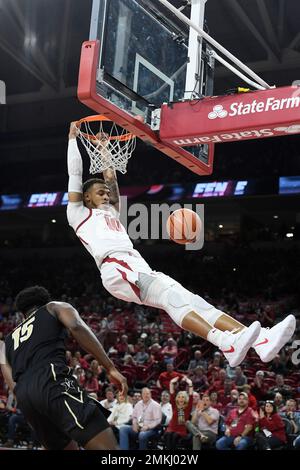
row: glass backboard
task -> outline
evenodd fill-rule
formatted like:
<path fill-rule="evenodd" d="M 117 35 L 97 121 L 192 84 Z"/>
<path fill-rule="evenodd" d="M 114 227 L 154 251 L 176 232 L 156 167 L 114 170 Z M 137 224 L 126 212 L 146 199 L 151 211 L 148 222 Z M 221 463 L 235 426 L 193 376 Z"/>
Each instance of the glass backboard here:
<path fill-rule="evenodd" d="M 179 101 L 184 97 L 186 74 L 188 59 L 188 28 L 182 24 L 180 29 L 178 24 L 165 16 L 163 9 L 157 1 L 132 0 L 99 0 L 94 2 L 93 9 L 90 36 L 90 40 L 100 40 L 100 52 L 97 82 L 97 92 L 113 103 L 131 114 L 146 114 L 150 106 L 159 107 L 165 102 Z"/>
<path fill-rule="evenodd" d="M 206 144 L 185 148 L 161 142 L 159 136 L 159 127 L 153 126 L 153 116 L 158 116 L 162 104 L 181 101 L 185 98 L 187 73 L 189 61 L 189 27 L 163 6 L 159 0 L 93 0 L 90 34 L 89 40 L 84 43 L 82 49 L 78 88 L 78 98 L 88 106 L 111 119 L 119 125 L 127 129 L 198 174 L 208 174 L 212 172 L 213 145 L 210 145 L 210 156 Z M 144 123 L 136 122 L 133 118 L 138 115 L 144 117 Z"/>

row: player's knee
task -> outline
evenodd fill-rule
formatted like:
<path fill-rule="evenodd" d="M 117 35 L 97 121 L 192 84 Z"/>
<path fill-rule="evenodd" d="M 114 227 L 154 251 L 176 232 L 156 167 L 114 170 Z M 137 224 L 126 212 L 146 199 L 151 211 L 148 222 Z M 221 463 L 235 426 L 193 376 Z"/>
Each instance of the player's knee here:
<path fill-rule="evenodd" d="M 165 310 L 180 327 L 183 316 L 190 310 L 189 299 L 191 293 L 184 288 L 177 282 L 168 276 L 158 272 L 157 275 L 139 274 L 139 284 L 141 299 L 147 305 L 159 308 Z"/>
<path fill-rule="evenodd" d="M 217 309 L 212 305 L 199 296 L 194 294 L 192 294 L 192 298 L 191 303 L 193 307 L 193 311 L 194 311 L 198 314 L 207 322 L 212 325 L 214 325 L 218 319 L 223 313 L 223 312 Z"/>
<path fill-rule="evenodd" d="M 190 312 L 194 312 L 209 323 L 213 325 L 222 313 L 199 296 L 192 293 L 171 278 L 163 274 L 158 273 L 156 276 L 142 273 L 140 273 L 139 278 L 138 285 L 140 289 L 141 300 L 147 305 L 163 309 L 168 313 L 175 323 L 181 326 L 184 317 Z"/>
<path fill-rule="evenodd" d="M 143 273 L 139 273 L 138 283 L 137 284 L 140 290 L 140 295 L 141 301 L 145 301 L 147 298 L 150 286 L 155 282 L 156 278 L 153 276 L 149 274 Z"/>

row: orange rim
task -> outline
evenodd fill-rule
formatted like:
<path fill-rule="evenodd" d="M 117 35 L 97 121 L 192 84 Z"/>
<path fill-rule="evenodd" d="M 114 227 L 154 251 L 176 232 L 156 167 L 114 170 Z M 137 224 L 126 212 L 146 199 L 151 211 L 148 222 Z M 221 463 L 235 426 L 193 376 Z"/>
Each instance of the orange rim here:
<path fill-rule="evenodd" d="M 105 116 L 101 115 L 93 115 L 81 119 L 76 122 L 76 125 L 79 129 L 83 123 L 96 122 L 109 121 L 113 122 L 113 121 Z M 127 133 L 120 136 L 110 136 L 108 140 L 118 140 L 122 142 L 124 142 L 133 139 L 135 136 L 131 133 Z M 81 133 L 86 139 L 90 140 L 94 140 L 96 136 L 87 133 L 81 132 Z"/>

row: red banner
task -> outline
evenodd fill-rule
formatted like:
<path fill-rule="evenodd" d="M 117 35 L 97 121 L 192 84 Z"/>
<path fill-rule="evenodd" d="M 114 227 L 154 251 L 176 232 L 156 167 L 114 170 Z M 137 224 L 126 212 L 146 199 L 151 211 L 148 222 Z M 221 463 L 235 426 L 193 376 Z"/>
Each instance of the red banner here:
<path fill-rule="evenodd" d="M 181 102 L 162 106 L 159 136 L 162 142 L 176 145 L 181 147 L 198 144 L 219 143 L 279 136 L 300 133 L 300 87 L 291 86 L 266 90 L 225 96 L 210 97 L 199 100 Z"/>

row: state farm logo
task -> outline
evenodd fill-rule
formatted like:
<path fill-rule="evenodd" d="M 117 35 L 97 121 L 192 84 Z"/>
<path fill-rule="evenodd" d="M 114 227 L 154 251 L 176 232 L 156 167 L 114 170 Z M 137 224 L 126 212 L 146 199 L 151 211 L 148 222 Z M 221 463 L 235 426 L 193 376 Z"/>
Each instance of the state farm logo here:
<path fill-rule="evenodd" d="M 223 107 L 222 105 L 217 105 L 213 107 L 213 111 L 208 114 L 208 118 L 212 120 L 213 119 L 219 118 L 223 118 L 227 117 L 228 113 Z"/>
<path fill-rule="evenodd" d="M 212 111 L 208 115 L 208 119 L 213 120 L 219 118 L 233 117 L 238 116 L 243 116 L 267 112 L 276 112 L 284 110 L 294 109 L 300 107 L 300 96 L 292 96 L 290 97 L 277 99 L 273 97 L 269 97 L 264 101 L 259 101 L 255 99 L 251 103 L 238 102 L 234 102 L 230 104 L 228 111 L 224 109 L 223 105 L 215 105 Z M 300 131 L 288 130 L 287 129 L 287 133 L 295 133 Z"/>

